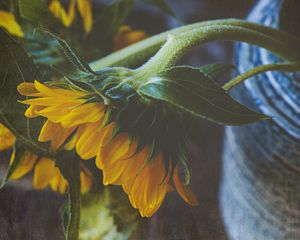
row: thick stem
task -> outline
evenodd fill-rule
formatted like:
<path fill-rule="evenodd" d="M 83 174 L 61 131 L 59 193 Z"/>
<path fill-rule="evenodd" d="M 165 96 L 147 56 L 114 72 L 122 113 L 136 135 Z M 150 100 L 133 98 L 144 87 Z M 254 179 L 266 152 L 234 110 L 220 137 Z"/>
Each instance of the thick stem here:
<path fill-rule="evenodd" d="M 66 240 L 78 240 L 79 238 L 79 234 L 80 214 L 81 203 L 80 198 L 80 190 L 78 189 L 78 185 L 73 183 L 77 180 L 76 179 L 72 179 L 72 181 L 69 181 L 69 196 L 70 210 L 71 216 L 68 228 L 66 234 Z"/>
<path fill-rule="evenodd" d="M 238 41 L 250 43 L 267 49 L 285 59 L 289 61 L 300 61 L 300 53 L 296 51 L 294 47 L 287 44 L 280 39 L 275 38 L 257 30 L 253 30 L 238 26 L 223 26 L 215 25 L 188 31 L 177 35 L 169 35 L 167 42 L 157 53 L 157 54 L 142 66 L 136 70 L 139 73 L 144 77 L 146 77 L 162 71 L 175 63 L 184 52 L 193 46 L 215 41 Z"/>
<path fill-rule="evenodd" d="M 268 64 L 259 66 L 252 69 L 241 74 L 235 78 L 231 80 L 223 86 L 223 89 L 227 91 L 231 90 L 232 89 L 236 86 L 248 79 L 258 74 L 269 71 L 276 71 L 289 72 L 293 72 L 300 71 L 300 64 L 298 63 L 288 63 L 284 64 Z"/>
<path fill-rule="evenodd" d="M 81 205 L 80 181 L 80 158 L 76 157 L 74 152 L 65 151 L 57 152 L 56 161 L 56 165 L 68 183 L 68 209 L 67 216 L 68 216 L 65 220 L 64 224 L 65 228 L 65 236 L 66 240 L 78 240 L 79 238 L 80 213 Z"/>
<path fill-rule="evenodd" d="M 118 66 L 133 67 L 138 65 L 142 63 L 158 51 L 161 46 L 165 43 L 169 34 L 178 35 L 176 34 L 185 33 L 192 30 L 202 30 L 207 27 L 212 26 L 226 27 L 227 26 L 235 26 L 250 30 L 257 31 L 264 34 L 276 39 L 291 47 L 293 46 L 295 51 L 300 53 L 300 40 L 294 36 L 279 30 L 264 26 L 240 20 L 232 19 L 227 19 L 225 20 L 216 20 L 197 23 L 192 24 L 177 28 L 157 35 L 130 46 L 107 56 L 90 64 L 94 70 L 98 70 L 104 67 L 111 66 Z"/>

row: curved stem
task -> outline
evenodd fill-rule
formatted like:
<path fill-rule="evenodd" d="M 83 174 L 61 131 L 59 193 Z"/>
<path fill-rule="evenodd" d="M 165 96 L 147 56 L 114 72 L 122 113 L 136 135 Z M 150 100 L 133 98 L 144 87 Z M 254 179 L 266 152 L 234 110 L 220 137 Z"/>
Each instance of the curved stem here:
<path fill-rule="evenodd" d="M 237 26 L 241 27 L 245 29 L 256 31 L 263 33 L 268 36 L 279 40 L 285 44 L 295 48 L 295 51 L 300 51 L 300 40 L 296 37 L 282 31 L 265 26 L 260 25 L 240 20 L 232 19 L 228 19 L 224 20 L 220 20 L 206 21 L 204 22 L 191 24 L 168 31 L 149 38 L 140 42 L 118 51 L 107 56 L 90 64 L 93 70 L 98 70 L 104 67 L 111 66 L 122 66 L 131 67 L 136 66 L 142 63 L 154 54 L 166 41 L 169 34 L 178 34 L 187 32 L 193 30 L 200 30 L 207 27 L 212 26 L 218 26 L 222 27 L 231 26 Z"/>
<path fill-rule="evenodd" d="M 294 47 L 281 41 L 280 39 L 272 37 L 260 31 L 248 29 L 240 26 L 221 26 L 217 25 L 215 26 L 210 26 L 193 30 L 177 35 L 169 35 L 168 39 L 164 46 L 157 52 L 158 53 L 136 71 L 140 73 L 144 76 L 152 75 L 161 71 L 167 68 L 176 62 L 179 57 L 181 57 L 184 52 L 193 46 L 210 42 L 222 40 L 223 41 L 238 41 L 250 43 L 267 49 L 285 59 L 293 62 L 300 61 L 300 53 L 296 51 Z"/>
<path fill-rule="evenodd" d="M 223 86 L 223 89 L 227 91 L 231 90 L 232 89 L 236 86 L 243 82 L 251 77 L 264 72 L 271 71 L 293 72 L 300 71 L 300 63 L 288 63 L 284 64 L 268 64 L 259 66 L 252 69 L 243 73 L 231 80 Z"/>

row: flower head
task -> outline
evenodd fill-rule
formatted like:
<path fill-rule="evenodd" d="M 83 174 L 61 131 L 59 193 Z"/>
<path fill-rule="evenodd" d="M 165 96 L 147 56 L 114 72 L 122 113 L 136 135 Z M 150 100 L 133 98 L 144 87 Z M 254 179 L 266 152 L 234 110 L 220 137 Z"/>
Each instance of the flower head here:
<path fill-rule="evenodd" d="M 18 88 L 20 94 L 31 97 L 21 102 L 30 106 L 24 114 L 28 117 L 44 116 L 47 120 L 41 130 L 39 141 L 50 141 L 53 148 L 63 147 L 68 150 L 75 149 L 82 159 L 96 158 L 96 166 L 103 171 L 103 184 L 109 184 L 120 185 L 128 195 L 132 206 L 139 209 L 141 216 L 151 217 L 161 205 L 167 192 L 175 188 L 185 201 L 191 205 L 197 205 L 198 201 L 195 195 L 180 177 L 179 171 L 182 161 L 186 161 L 186 148 L 184 128 L 172 117 L 170 122 L 170 115 L 163 106 L 148 106 L 138 98 L 130 84 L 122 84 L 121 89 L 117 79 L 110 76 L 109 81 L 102 78 L 99 82 L 98 89 L 106 89 L 105 93 L 98 91 L 80 90 L 68 87 L 62 88 L 57 85 L 40 84 L 37 80 L 33 83 L 21 83 Z M 122 77 L 130 76 L 130 72 L 121 73 Z M 102 76 L 109 76 L 106 71 Z"/>

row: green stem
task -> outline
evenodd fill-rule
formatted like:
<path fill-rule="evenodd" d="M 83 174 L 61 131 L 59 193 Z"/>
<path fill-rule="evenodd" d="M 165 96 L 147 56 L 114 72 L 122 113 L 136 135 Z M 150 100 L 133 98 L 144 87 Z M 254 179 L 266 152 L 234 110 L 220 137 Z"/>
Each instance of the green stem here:
<path fill-rule="evenodd" d="M 227 19 L 225 20 L 219 20 L 207 21 L 199 23 L 196 23 L 177 28 L 157 35 L 130 46 L 107 56 L 90 64 L 90 65 L 94 70 L 98 70 L 104 67 L 113 66 L 119 66 L 132 67 L 137 66 L 142 63 L 158 51 L 161 46 L 166 42 L 169 34 L 175 35 L 188 32 L 192 30 L 195 31 L 202 31 L 206 28 L 210 26 L 219 26 L 220 28 L 230 26 L 242 27 L 241 28 L 258 32 L 263 33 L 271 38 L 279 40 L 283 43 L 290 46 L 290 47 L 294 46 L 294 51 L 300 52 L 300 40 L 294 36 L 279 30 L 264 26 L 240 20 L 232 19 Z"/>
<path fill-rule="evenodd" d="M 183 54 L 187 50 L 196 45 L 204 44 L 204 43 L 222 40 L 223 41 L 238 41 L 250 43 L 267 49 L 285 59 L 293 62 L 300 61 L 300 53 L 296 51 L 294 47 L 283 42 L 279 38 L 274 38 L 258 30 L 253 30 L 238 26 L 223 26 L 215 25 L 188 31 L 177 35 L 169 35 L 168 39 L 164 46 L 151 59 L 135 71 L 140 73 L 141 77 L 146 77 L 162 71 L 176 62 Z"/>
<path fill-rule="evenodd" d="M 56 165 L 68 183 L 68 210 L 67 214 L 68 218 L 64 219 L 65 233 L 66 240 L 78 240 L 79 238 L 80 213 L 81 205 L 80 181 L 80 159 L 76 156 L 74 152 L 65 151 L 61 151 L 57 153 L 56 160 Z"/>
<path fill-rule="evenodd" d="M 231 80 L 223 86 L 223 89 L 227 91 L 231 90 L 232 89 L 239 84 L 252 77 L 258 74 L 269 71 L 276 71 L 289 72 L 293 72 L 300 71 L 300 64 L 298 63 L 284 63 L 282 64 L 268 64 L 259 66 L 252 69 L 243 73 Z"/>
<path fill-rule="evenodd" d="M 80 209 L 81 205 L 80 196 L 80 191 L 77 184 L 74 184 L 75 179 L 71 180 L 73 181 L 69 181 L 69 194 L 70 214 L 70 219 L 67 231 L 66 232 L 66 240 L 75 240 L 79 239 L 79 234 L 80 214 Z"/>

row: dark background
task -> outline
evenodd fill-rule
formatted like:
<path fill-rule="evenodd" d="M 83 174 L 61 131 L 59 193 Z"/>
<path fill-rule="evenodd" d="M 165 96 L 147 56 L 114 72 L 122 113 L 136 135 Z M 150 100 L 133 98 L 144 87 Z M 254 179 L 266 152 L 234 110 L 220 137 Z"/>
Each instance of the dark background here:
<path fill-rule="evenodd" d="M 222 223 L 218 206 L 218 194 L 221 171 L 221 160 L 223 127 L 204 121 L 199 123 L 200 128 L 198 140 L 191 148 L 193 172 L 192 186 L 199 198 L 200 206 L 195 208 L 189 206 L 175 193 L 168 194 L 160 210 L 150 220 L 143 220 L 143 226 L 140 231 L 136 233 L 133 239 L 161 239 L 172 240 L 195 239 L 216 240 L 227 239 Z M 63 239 L 60 222 L 59 210 L 64 198 L 53 193 L 49 190 L 43 191 L 32 191 L 31 186 L 31 179 L 26 178 L 16 183 L 11 183 L 0 192 L 0 240 L 34 239 Z M 164 17 L 156 10 L 143 6 L 139 6 L 136 12 L 128 19 L 128 23 L 134 27 L 144 29 L 150 34 L 158 33 L 169 28 L 178 26 L 181 22 L 185 24 L 204 20 L 224 18 L 244 18 L 255 1 L 251 0 L 167 0 L 180 20 Z M 197 66 L 218 61 L 225 62 L 231 62 L 232 56 L 232 45 L 227 43 L 213 43 L 194 49 L 183 58 L 182 63 L 190 64 Z"/>

